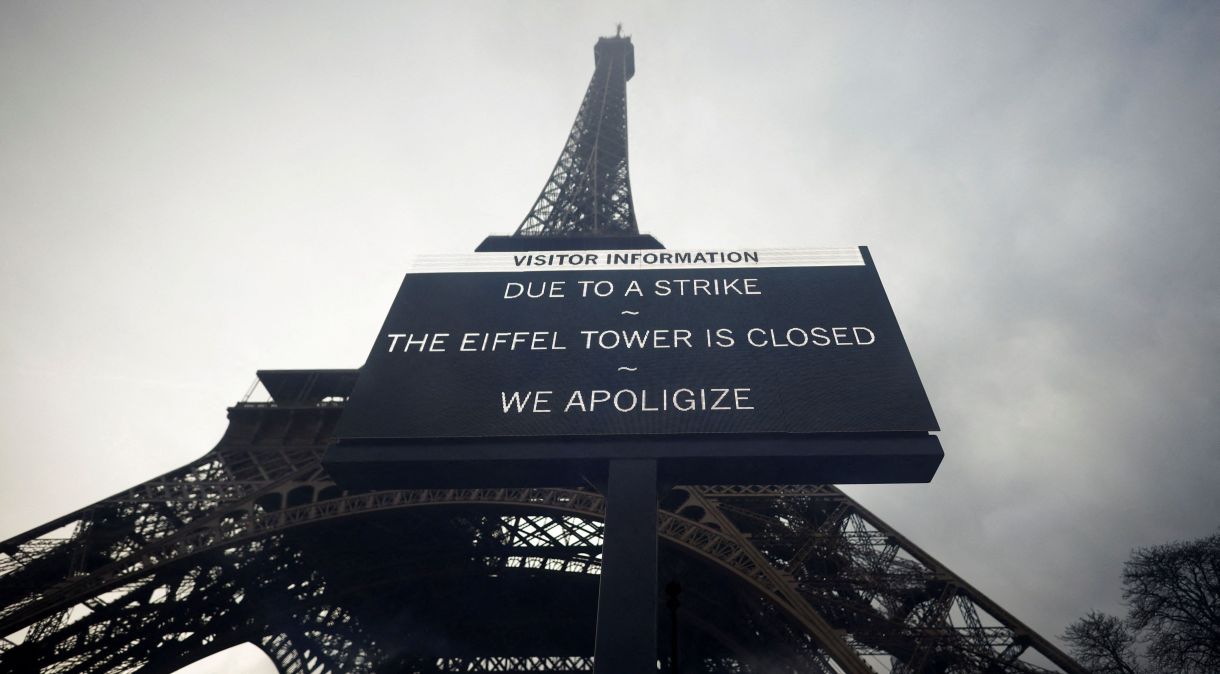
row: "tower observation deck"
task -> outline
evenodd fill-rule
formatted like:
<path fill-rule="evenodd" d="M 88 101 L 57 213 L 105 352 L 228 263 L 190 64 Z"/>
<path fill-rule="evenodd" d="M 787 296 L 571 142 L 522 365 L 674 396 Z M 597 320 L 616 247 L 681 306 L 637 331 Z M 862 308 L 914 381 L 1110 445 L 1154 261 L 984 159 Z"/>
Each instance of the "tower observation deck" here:
<path fill-rule="evenodd" d="M 358 377 L 358 370 L 259 371 L 266 400 L 244 399 L 228 409 L 229 426 L 217 445 L 196 460 L 0 543 L 0 674 L 169 673 L 239 643 L 255 644 L 283 674 L 591 672 L 607 499 L 595 487 L 539 488 L 358 489 L 336 483 L 321 462 Z M 657 661 L 661 671 L 695 673 L 1085 673 L 1070 657 L 843 492 L 830 485 L 675 485 L 661 494 L 656 518 L 660 584 L 680 593 L 657 590 Z M 594 73 L 559 159 L 533 207 L 510 239 L 518 250 L 558 249 L 560 241 L 640 244 L 628 174 L 626 84 L 636 69 L 631 39 L 618 35 L 597 41 Z"/>

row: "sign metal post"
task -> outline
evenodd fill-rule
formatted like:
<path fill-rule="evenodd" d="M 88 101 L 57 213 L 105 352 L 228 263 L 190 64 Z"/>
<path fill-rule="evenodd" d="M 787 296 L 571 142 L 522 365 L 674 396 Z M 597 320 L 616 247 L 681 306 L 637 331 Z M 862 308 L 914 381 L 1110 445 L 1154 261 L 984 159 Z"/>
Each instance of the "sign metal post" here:
<path fill-rule="evenodd" d="M 601 576 L 597 614 L 594 665 L 594 674 L 620 674 L 626 672 L 652 672 L 656 670 L 657 572 L 657 472 L 655 459 L 621 459 L 609 461 Z"/>

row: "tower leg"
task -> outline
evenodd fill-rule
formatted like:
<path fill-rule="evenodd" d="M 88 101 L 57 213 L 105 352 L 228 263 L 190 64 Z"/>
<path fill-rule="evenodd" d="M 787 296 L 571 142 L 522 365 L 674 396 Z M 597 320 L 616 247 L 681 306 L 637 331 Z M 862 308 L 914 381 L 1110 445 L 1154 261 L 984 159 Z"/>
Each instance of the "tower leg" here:
<path fill-rule="evenodd" d="M 657 570 L 657 469 L 655 460 L 610 460 L 606 499 L 606 509 L 602 565 L 596 630 L 594 674 L 648 674 L 656 672 Z"/>

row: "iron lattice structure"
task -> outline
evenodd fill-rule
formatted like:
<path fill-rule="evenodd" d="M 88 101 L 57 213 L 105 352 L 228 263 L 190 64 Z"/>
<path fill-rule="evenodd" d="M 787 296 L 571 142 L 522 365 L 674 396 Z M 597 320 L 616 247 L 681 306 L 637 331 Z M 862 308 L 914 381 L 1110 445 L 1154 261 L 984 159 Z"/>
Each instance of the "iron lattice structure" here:
<path fill-rule="evenodd" d="M 629 37 L 600 38 L 595 47 L 595 70 L 568 138 L 550 176 L 535 203 L 516 231 L 517 236 L 613 235 L 638 234 L 629 178 L 628 165 L 626 83 L 634 74 L 634 50 Z"/>
<path fill-rule="evenodd" d="M 530 488 L 349 491 L 334 483 L 320 462 L 356 377 L 356 370 L 260 371 L 270 401 L 238 403 L 228 411 L 230 424 L 219 445 L 195 462 L 0 543 L 0 673 L 166 673 L 238 643 L 256 643 L 284 673 L 591 672 L 604 511 L 604 498 L 592 489 Z M 674 633 L 666 609 L 660 610 L 658 662 L 669 668 L 676 633 L 678 669 L 686 673 L 863 672 L 1083 672 L 1070 658 L 833 486 L 683 486 L 668 491 L 658 515 L 662 582 L 678 579 L 682 588 Z M 626 167 L 625 83 L 633 69 L 630 42 L 618 37 L 598 41 L 596 73 L 554 174 L 518 235 L 636 233 Z"/>
<path fill-rule="evenodd" d="M 345 491 L 330 479 L 319 463 L 356 371 L 286 371 L 260 374 L 275 400 L 232 406 L 228 430 L 219 444 L 198 461 L 0 543 L 0 673 L 168 672 L 237 643 L 256 643 L 283 672 L 590 672 L 604 501 L 595 490 L 554 488 Z M 679 663 L 683 672 L 1081 672 L 1071 659 L 833 486 L 683 486 L 669 491 L 658 518 L 662 580 L 678 579 L 683 587 L 678 617 Z M 662 610 L 660 661 L 668 663 L 668 614 Z M 842 650 L 856 654 L 854 663 L 831 657 Z"/>

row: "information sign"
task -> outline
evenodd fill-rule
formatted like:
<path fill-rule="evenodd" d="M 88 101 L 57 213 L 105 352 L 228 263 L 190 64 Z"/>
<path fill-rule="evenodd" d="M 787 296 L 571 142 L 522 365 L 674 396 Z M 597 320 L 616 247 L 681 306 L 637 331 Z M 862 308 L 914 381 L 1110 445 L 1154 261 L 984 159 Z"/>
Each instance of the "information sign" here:
<path fill-rule="evenodd" d="M 463 441 L 503 441 L 504 453 L 544 440 L 631 441 L 645 445 L 668 439 L 808 437 L 813 438 L 924 435 L 937 429 L 936 421 L 871 258 L 863 247 L 789 250 L 602 250 L 438 255 L 419 257 L 404 280 L 336 429 L 339 444 L 328 459 L 341 458 L 343 447 L 396 445 L 436 450 L 426 456 L 442 459 Z M 739 443 L 729 452 L 749 454 L 748 445 Z M 587 459 L 598 451 L 573 452 Z M 699 453 L 689 442 L 683 453 Z"/>

